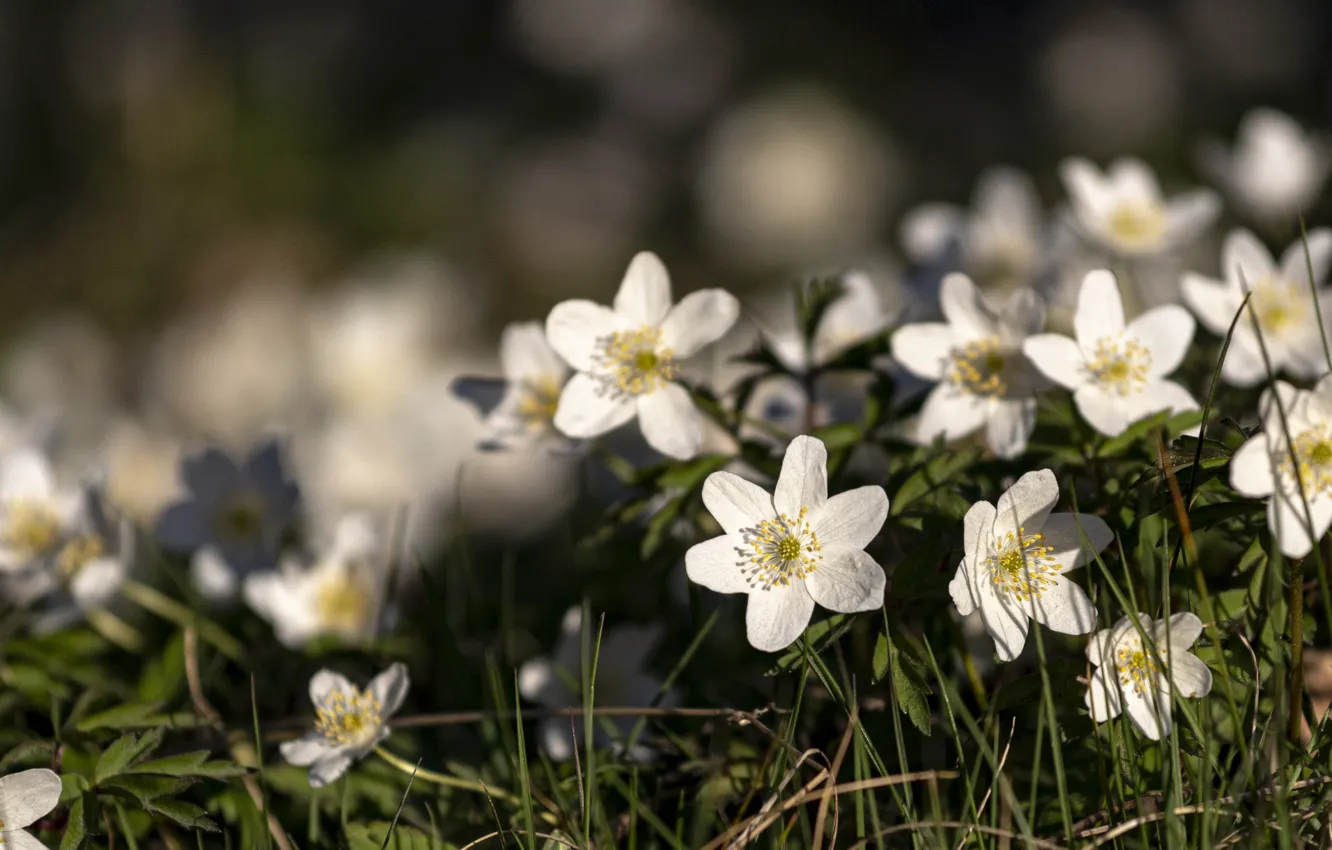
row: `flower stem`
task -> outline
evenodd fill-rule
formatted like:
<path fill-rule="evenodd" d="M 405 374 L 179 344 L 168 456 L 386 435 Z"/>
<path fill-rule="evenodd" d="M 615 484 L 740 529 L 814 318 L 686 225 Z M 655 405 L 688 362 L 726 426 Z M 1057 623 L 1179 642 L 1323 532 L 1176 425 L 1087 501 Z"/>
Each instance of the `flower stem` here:
<path fill-rule="evenodd" d="M 387 763 L 410 776 L 442 786 L 481 793 L 489 797 L 512 803 L 517 799 L 502 790 L 491 788 L 483 783 L 459 778 L 424 769 L 401 758 L 381 746 L 376 746 L 374 752 Z"/>
<path fill-rule="evenodd" d="M 1303 613 L 1304 595 L 1303 558 L 1292 560 L 1291 565 L 1289 612 L 1290 616 L 1289 635 L 1292 645 L 1289 684 L 1289 709 L 1287 729 L 1287 736 L 1291 743 L 1298 748 L 1301 744 L 1302 722 L 1303 662 Z"/>
<path fill-rule="evenodd" d="M 149 586 L 128 578 L 121 584 L 121 592 L 125 597 L 151 612 L 183 628 L 195 628 L 200 636 L 232 661 L 241 662 L 244 652 L 242 645 L 222 628 L 185 605 Z"/>

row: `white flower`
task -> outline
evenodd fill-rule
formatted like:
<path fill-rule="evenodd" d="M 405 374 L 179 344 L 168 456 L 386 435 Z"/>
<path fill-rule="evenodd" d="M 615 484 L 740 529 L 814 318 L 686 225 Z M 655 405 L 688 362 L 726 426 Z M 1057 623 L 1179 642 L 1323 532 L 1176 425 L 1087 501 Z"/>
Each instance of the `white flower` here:
<path fill-rule="evenodd" d="M 661 688 L 661 680 L 642 669 L 646 660 L 656 647 L 662 630 L 655 626 L 624 625 L 606 629 L 600 642 L 596 671 L 596 705 L 635 707 L 650 705 Z M 555 709 L 581 705 L 581 656 L 582 608 L 573 606 L 565 614 L 553 657 L 533 659 L 521 665 L 518 676 L 519 692 L 526 699 Z M 583 719 L 576 716 L 572 729 L 568 716 L 547 718 L 540 726 L 541 747 L 552 759 L 562 761 L 571 757 L 576 743 L 574 735 L 582 736 Z M 637 717 L 607 718 L 617 731 L 615 736 L 608 735 L 599 717 L 594 739 L 598 745 L 624 745 L 638 721 Z M 644 761 L 651 757 L 651 750 L 637 743 L 628 753 L 634 761 Z M 673 704 L 673 694 L 666 692 L 659 705 Z M 588 642 L 590 650 L 596 641 L 595 622 Z"/>
<path fill-rule="evenodd" d="M 1283 553 L 1290 558 L 1304 558 L 1332 523 L 1332 378 L 1332 374 L 1321 379 L 1312 391 L 1298 390 L 1279 380 L 1261 396 L 1259 407 L 1264 429 L 1242 445 L 1229 462 L 1231 486 L 1242 495 L 1252 498 L 1268 497 L 1267 522 Z"/>
<path fill-rule="evenodd" d="M 309 767 L 310 787 L 321 788 L 342 776 L 353 762 L 365 756 L 390 734 L 386 722 L 402 705 L 410 686 L 407 668 L 401 663 L 394 663 L 388 669 L 376 676 L 364 690 L 356 688 L 344 675 L 325 669 L 312 676 L 309 687 L 310 696 L 316 711 L 315 728 L 300 739 L 281 743 L 280 752 L 290 764 Z"/>
<path fill-rule="evenodd" d="M 1023 340 L 1043 327 L 1045 311 L 1043 300 L 1031 289 L 1018 290 L 1000 307 L 990 304 L 967 275 L 956 273 L 944 277 L 939 298 L 946 323 L 918 323 L 904 326 L 895 333 L 891 342 L 893 358 L 911 373 L 938 383 L 925 402 L 917 427 L 916 439 L 925 445 L 941 435 L 948 442 L 968 435 L 985 426 L 989 448 L 999 457 L 1014 458 L 1025 450 L 1036 416 L 1035 392 L 1044 383 L 1022 353 Z"/>
<path fill-rule="evenodd" d="M 1135 619 L 1127 615 L 1111 628 L 1099 631 L 1089 639 L 1086 653 L 1094 669 L 1085 699 L 1092 718 L 1097 722 L 1105 722 L 1125 711 L 1136 728 L 1148 739 L 1159 740 L 1171 733 L 1171 692 L 1176 689 L 1182 697 L 1201 698 L 1211 691 L 1212 675 L 1206 664 L 1189 651 L 1202 632 L 1203 624 L 1197 616 L 1187 612 L 1172 615 L 1168 620 L 1153 621 L 1149 615 L 1140 612 Z"/>
<path fill-rule="evenodd" d="M 1130 256 L 1168 253 L 1199 235 L 1220 213 L 1220 203 L 1215 193 L 1201 188 L 1165 199 L 1153 172 L 1139 159 L 1125 158 L 1115 161 L 1104 174 L 1088 160 L 1070 157 L 1061 164 L 1060 173 L 1069 194 L 1074 223 L 1084 235 L 1108 250 Z"/>
<path fill-rule="evenodd" d="M 880 530 L 888 513 L 888 500 L 882 487 L 866 486 L 827 498 L 827 449 L 819 439 L 801 435 L 788 446 L 774 495 L 728 471 L 712 473 L 701 490 L 704 504 L 726 533 L 690 548 L 685 557 L 689 579 L 719 593 L 748 593 L 747 631 L 750 644 L 763 651 L 777 651 L 793 643 L 809 622 L 816 602 L 836 612 L 852 613 L 881 607 L 886 583 L 883 569 L 864 550 Z"/>
<path fill-rule="evenodd" d="M 1176 305 L 1164 305 L 1147 311 L 1126 326 L 1121 298 L 1114 274 L 1104 269 L 1089 271 L 1083 282 L 1074 319 L 1076 340 L 1057 334 L 1041 334 L 1027 339 L 1022 348 L 1032 363 L 1047 377 L 1072 391 L 1078 411 L 1099 433 L 1112 437 L 1121 434 L 1129 424 L 1166 409 L 1178 413 L 1199 408 L 1197 403 L 1183 385 L 1164 379 L 1182 362 L 1196 326 L 1190 313 Z"/>
<path fill-rule="evenodd" d="M 589 438 L 603 434 L 638 416 L 647 443 L 663 454 L 680 460 L 695 456 L 702 440 L 702 420 L 686 389 L 674 382 L 678 362 L 721 337 L 736 321 L 739 305 L 735 298 L 721 289 L 700 290 L 685 297 L 679 304 L 672 306 L 668 272 L 654 253 L 642 252 L 633 258 L 615 298 L 613 310 L 583 299 L 558 303 L 548 317 L 546 328 L 549 345 L 577 371 L 562 391 L 554 419 L 555 427 L 572 438 Z"/>
<path fill-rule="evenodd" d="M 1104 521 L 1094 515 L 1067 513 L 1050 515 L 1060 496 L 1055 474 L 1049 469 L 1027 473 L 999 498 L 997 506 L 985 501 L 974 503 L 964 518 L 964 556 L 948 589 L 960 615 L 966 616 L 979 608 L 985 627 L 993 637 L 999 660 L 1011 661 L 1021 653 L 1026 641 L 1030 618 L 1050 629 L 1065 634 L 1084 634 L 1095 629 L 1096 609 L 1081 587 L 1064 574 L 1081 566 L 1110 543 L 1114 536 Z"/>
<path fill-rule="evenodd" d="M 1265 379 L 1267 372 L 1254 322 L 1255 316 L 1274 372 L 1285 371 L 1299 378 L 1311 379 L 1328 371 L 1306 260 L 1304 241 L 1296 241 L 1285 250 L 1279 267 L 1263 244 L 1248 230 L 1236 229 L 1227 236 L 1222 254 L 1222 282 L 1191 273 L 1183 275 L 1182 292 L 1186 303 L 1210 331 L 1224 338 L 1247 292 L 1253 292 L 1249 302 L 1251 315 L 1244 315 L 1236 325 L 1221 373 L 1228 384 L 1245 387 L 1252 386 Z M 1314 271 L 1313 283 L 1321 285 L 1332 262 L 1332 230 L 1320 229 L 1308 233 L 1308 256 Z M 1321 291 L 1318 298 L 1325 325 L 1332 321 L 1332 293 Z"/>
<path fill-rule="evenodd" d="M 906 256 L 916 263 L 929 264 L 948 258 L 948 252 L 956 250 L 959 267 L 988 289 L 1009 290 L 1030 283 L 1043 259 L 1046 237 L 1044 214 L 1030 177 L 1016 169 L 1000 166 L 987 169 L 979 178 L 969 211 L 950 204 L 930 203 L 919 206 L 906 215 L 899 229 Z"/>
<path fill-rule="evenodd" d="M 276 562 L 278 545 L 290 522 L 299 495 L 296 487 L 284 471 L 279 444 L 268 440 L 254 449 L 241 465 L 217 447 L 207 448 L 181 459 L 180 477 L 187 496 L 164 509 L 156 524 L 156 536 L 163 545 L 179 552 L 194 552 L 191 567 L 195 582 L 206 597 L 217 601 L 235 596 L 240 578 L 257 569 L 270 567 Z"/>
<path fill-rule="evenodd" d="M 841 292 L 823 313 L 808 350 L 799 332 L 793 329 L 787 332 L 764 334 L 772 350 L 789 370 L 796 373 L 804 373 L 827 364 L 849 349 L 883 333 L 893 316 L 886 310 L 871 278 L 865 272 L 853 271 L 839 277 Z"/>
<path fill-rule="evenodd" d="M 504 378 L 499 387 L 500 397 L 488 405 L 484 396 L 494 389 L 488 381 L 473 379 L 460 379 L 453 384 L 455 394 L 476 405 L 483 412 L 485 433 L 481 448 L 517 448 L 532 445 L 548 444 L 553 448 L 567 448 L 568 442 L 556 431 L 553 421 L 562 390 L 570 374 L 569 368 L 547 342 L 544 327 L 538 322 L 511 323 L 502 332 L 500 344 L 500 360 Z"/>
<path fill-rule="evenodd" d="M 57 484 L 51 465 L 44 454 L 36 449 L 25 446 L 0 457 L 0 573 L 12 573 L 36 566 L 55 555 L 63 544 L 66 535 L 79 521 L 83 503 L 83 492 L 75 488 L 64 488 Z"/>
<path fill-rule="evenodd" d="M 44 768 L 26 770 L 0 777 L 0 842 L 9 850 L 44 850 L 45 846 L 25 829 L 49 813 L 58 804 L 62 789 L 61 779 L 54 771 Z"/>
<path fill-rule="evenodd" d="M 1234 150 L 1227 150 L 1220 144 L 1209 144 L 1202 149 L 1201 163 L 1210 176 L 1231 198 L 1234 204 L 1267 226 L 1287 226 L 1315 203 L 1332 166 L 1332 148 L 1325 138 L 1309 133 L 1288 115 L 1272 109 L 1261 108 L 1250 111 L 1240 122 Z"/>
<path fill-rule="evenodd" d="M 248 605 L 271 623 L 280 642 L 291 648 L 298 648 L 321 635 L 337 635 L 347 640 L 363 639 L 373 630 L 381 589 L 380 580 L 385 556 L 368 516 L 356 514 L 343 517 L 336 525 L 331 543 L 313 565 L 307 566 L 298 558 L 284 557 L 278 570 L 252 573 L 244 578 L 243 595 Z"/>

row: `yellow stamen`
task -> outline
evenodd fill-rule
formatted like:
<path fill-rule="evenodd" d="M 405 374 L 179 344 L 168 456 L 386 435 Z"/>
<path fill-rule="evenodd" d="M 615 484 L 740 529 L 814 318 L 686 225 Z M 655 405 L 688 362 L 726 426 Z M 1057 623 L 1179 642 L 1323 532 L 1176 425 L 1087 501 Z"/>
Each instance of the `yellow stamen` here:
<path fill-rule="evenodd" d="M 1293 285 L 1281 279 L 1269 277 L 1260 281 L 1253 287 L 1250 303 L 1261 329 L 1267 334 L 1279 334 L 1306 323 L 1310 317 L 1310 294 L 1307 287 Z"/>
<path fill-rule="evenodd" d="M 1302 483 L 1305 497 L 1311 499 L 1320 494 L 1332 494 L 1332 433 L 1326 425 L 1317 425 L 1296 436 L 1288 451 L 1282 449 L 1279 464 L 1279 470 L 1289 489 L 1298 492 Z"/>
<path fill-rule="evenodd" d="M 89 563 L 104 556 L 107 552 L 105 540 L 100 535 L 88 534 L 76 537 L 68 541 L 61 550 L 56 562 L 58 570 L 66 579 L 71 579 L 78 575 Z"/>
<path fill-rule="evenodd" d="M 528 429 L 544 431 L 549 427 L 557 409 L 562 387 L 555 379 L 547 377 L 524 381 L 518 405 L 518 415 Z"/>
<path fill-rule="evenodd" d="M 1119 203 L 1111 213 L 1108 219 L 1108 231 L 1115 241 L 1127 248 L 1138 249 L 1156 246 L 1162 241 L 1166 231 L 1166 221 L 1164 209 L 1160 203 L 1134 200 L 1127 200 Z"/>
<path fill-rule="evenodd" d="M 33 559 L 45 556 L 53 550 L 59 542 L 60 530 L 59 518 L 53 509 L 43 503 L 27 500 L 16 500 L 8 505 L 7 525 L 0 536 L 5 546 L 22 556 Z"/>
<path fill-rule="evenodd" d="M 330 744 L 337 746 L 368 746 L 376 740 L 383 726 L 380 703 L 368 690 L 362 691 L 352 686 L 348 694 L 339 689 L 332 689 L 317 705 L 315 728 Z"/>
<path fill-rule="evenodd" d="M 744 532 L 744 541 L 750 550 L 736 549 L 742 557 L 739 563 L 740 568 L 750 586 L 760 585 L 766 590 L 774 586 L 788 586 L 793 578 L 802 580 L 817 569 L 823 558 L 821 542 L 807 519 L 809 508 L 802 506 L 794 519 L 783 513 L 774 520 L 764 520 L 757 526 Z"/>
<path fill-rule="evenodd" d="M 1044 591 L 1058 583 L 1058 575 L 1063 567 L 1053 555 L 1053 547 L 1044 543 L 1044 535 L 1039 532 L 1027 536 L 1024 528 L 1020 527 L 1016 533 L 1011 531 L 996 541 L 995 553 L 986 560 L 996 592 L 1010 594 L 1019 602 L 1041 597 Z"/>
<path fill-rule="evenodd" d="M 1013 375 L 1014 350 L 1003 345 L 999 337 L 995 336 L 970 342 L 952 352 L 953 364 L 948 377 L 958 387 L 971 394 L 994 398 L 1003 398 L 1010 392 Z"/>
<path fill-rule="evenodd" d="M 607 372 L 607 387 L 616 395 L 637 396 L 653 392 L 675 376 L 677 369 L 671 349 L 662 347 L 662 331 L 658 328 L 645 325 L 636 330 L 616 332 L 599 341 L 598 350 L 592 359 Z"/>
<path fill-rule="evenodd" d="M 353 576 L 344 571 L 328 576 L 318 587 L 315 600 L 315 609 L 320 622 L 327 629 L 346 634 L 359 633 L 367 624 L 371 608 L 369 596 L 364 587 L 356 582 Z"/>
<path fill-rule="evenodd" d="M 1151 352 L 1135 338 L 1122 336 L 1117 337 L 1107 336 L 1098 340 L 1093 358 L 1087 367 L 1095 379 L 1104 388 L 1122 397 L 1141 392 L 1146 385 L 1152 360 Z"/>
<path fill-rule="evenodd" d="M 1119 648 L 1116 656 L 1115 665 L 1121 685 L 1125 687 L 1132 687 L 1140 697 L 1147 697 L 1149 688 L 1155 693 L 1159 683 L 1159 669 L 1152 654 L 1144 649 L 1140 641 L 1135 639 L 1128 644 Z"/>

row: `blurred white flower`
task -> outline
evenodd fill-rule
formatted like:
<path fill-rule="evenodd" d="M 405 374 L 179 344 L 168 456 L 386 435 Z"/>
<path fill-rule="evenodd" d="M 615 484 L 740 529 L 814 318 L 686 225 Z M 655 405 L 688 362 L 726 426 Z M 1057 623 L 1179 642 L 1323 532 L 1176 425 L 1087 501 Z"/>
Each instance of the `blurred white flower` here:
<path fill-rule="evenodd" d="M 668 272 L 654 253 L 640 252 L 631 262 L 611 309 L 580 299 L 557 304 L 546 321 L 549 345 L 577 371 L 563 389 L 553 423 L 569 437 L 588 438 L 603 434 L 638 416 L 647 444 L 668 457 L 687 459 L 697 454 L 702 438 L 701 418 L 685 388 L 673 382 L 679 361 L 724 335 L 736 320 L 740 304 L 725 290 L 709 289 L 692 293 L 673 306 Z"/>
<path fill-rule="evenodd" d="M 1103 269 L 1088 273 L 1083 283 L 1074 320 L 1076 340 L 1059 334 L 1041 334 L 1026 339 L 1022 349 L 1033 365 L 1051 380 L 1071 390 L 1080 415 L 1100 433 L 1111 438 L 1122 433 L 1129 424 L 1161 411 L 1181 412 L 1199 409 L 1196 401 L 1184 386 L 1166 379 L 1183 361 L 1196 326 L 1190 313 L 1175 304 L 1153 308 L 1126 325 L 1121 297 L 1114 275 Z"/>
<path fill-rule="evenodd" d="M 1216 219 L 1221 209 L 1219 198 L 1210 190 L 1198 189 L 1165 198 L 1154 174 L 1144 162 L 1131 158 L 1117 159 L 1103 174 L 1092 162 L 1079 158 L 1068 158 L 1061 163 L 1060 174 L 1069 196 L 1073 223 L 1084 236 L 1109 251 L 1126 256 L 1147 256 L 1171 253 L 1198 236 Z"/>
<path fill-rule="evenodd" d="M 792 372 L 801 373 L 824 366 L 848 350 L 882 333 L 892 320 L 893 314 L 887 311 L 878 292 L 868 274 L 860 271 L 849 271 L 838 278 L 842 293 L 825 309 L 808 350 L 798 330 L 765 334 L 770 348 Z"/>
<path fill-rule="evenodd" d="M 1172 692 L 1177 691 L 1181 697 L 1201 698 L 1210 692 L 1213 681 L 1211 671 L 1203 661 L 1189 651 L 1202 632 L 1203 624 L 1195 614 L 1184 612 L 1155 622 L 1145 613 L 1124 617 L 1110 629 L 1098 631 L 1088 642 L 1086 654 L 1094 668 L 1085 701 L 1093 720 L 1099 723 L 1114 719 L 1124 710 L 1141 734 L 1152 740 L 1159 740 L 1171 733 Z"/>
<path fill-rule="evenodd" d="M 672 13 L 672 3 L 661 0 L 518 0 L 509 6 L 514 34 L 522 51 L 546 67 L 569 73 L 604 73 L 631 62 L 652 40 L 656 32 Z"/>
<path fill-rule="evenodd" d="M 1261 394 L 1259 407 L 1263 430 L 1251 437 L 1234 454 L 1230 463 L 1230 484 L 1236 491 L 1249 498 L 1267 498 L 1267 523 L 1283 554 L 1293 559 L 1306 556 L 1332 523 L 1332 379 L 1332 375 L 1321 378 L 1312 391 L 1297 389 L 1279 380 Z"/>
<path fill-rule="evenodd" d="M 393 663 L 388 669 L 376 676 L 364 690 L 357 688 L 343 675 L 324 668 L 312 677 L 309 687 L 310 698 L 316 710 L 315 729 L 298 740 L 283 742 L 280 746 L 281 755 L 291 764 L 309 768 L 309 782 L 312 788 L 320 788 L 340 778 L 352 764 L 374 750 L 389 734 L 386 722 L 401 706 L 410 688 L 407 667 L 401 663 Z"/>
<path fill-rule="evenodd" d="M 1096 628 L 1096 609 L 1082 588 L 1063 573 L 1081 567 L 1114 539 L 1106 522 L 1093 515 L 1068 513 L 1050 515 L 1059 498 L 1059 487 L 1053 472 L 1047 469 L 1026 473 L 993 504 L 985 501 L 974 503 L 964 518 L 964 554 L 949 589 L 958 612 L 965 617 L 978 609 L 1001 661 L 1013 661 L 1024 648 L 1031 619 L 1058 633 L 1085 634 Z"/>
<path fill-rule="evenodd" d="M 1274 228 L 1289 227 L 1317 201 L 1332 166 L 1332 147 L 1327 138 L 1309 133 L 1290 116 L 1278 111 L 1264 108 L 1252 110 L 1241 120 L 1234 148 L 1229 150 L 1217 142 L 1205 143 L 1200 152 L 1201 165 L 1241 211 L 1267 227 Z"/>
<path fill-rule="evenodd" d="M 280 642 L 291 648 L 300 648 L 313 639 L 325 635 L 336 635 L 350 642 L 372 636 L 382 598 L 386 551 L 368 516 L 351 515 L 342 518 L 333 529 L 332 538 L 311 565 L 290 555 L 282 557 L 277 570 L 254 572 L 244 578 L 242 591 L 246 604 L 271 623 Z"/>
<path fill-rule="evenodd" d="M 1009 291 L 1031 283 L 1045 258 L 1047 233 L 1044 211 L 1030 178 L 1023 172 L 1002 165 L 985 170 L 978 180 L 970 209 L 939 203 L 924 204 L 907 213 L 899 228 L 901 241 L 908 257 L 915 263 L 930 264 L 946 260 L 950 251 L 957 251 L 957 266 L 986 290 Z"/>
<path fill-rule="evenodd" d="M 154 533 L 166 548 L 192 555 L 191 568 L 194 581 L 206 598 L 216 601 L 228 600 L 238 592 L 240 580 L 254 570 L 273 567 L 277 560 L 279 545 L 292 520 L 299 492 L 284 470 L 279 442 L 268 440 L 255 447 L 241 464 L 217 447 L 208 447 L 181 458 L 180 479 L 186 492 L 183 499 L 167 507 L 157 519 Z"/>
<path fill-rule="evenodd" d="M 106 496 L 112 505 L 137 525 L 151 527 L 159 513 L 178 495 L 178 477 L 181 449 L 178 439 L 158 432 L 131 418 L 121 418 L 109 425 L 108 434 L 100 453 L 105 473 Z"/>
<path fill-rule="evenodd" d="M 5 454 L 0 460 L 0 573 L 13 573 L 37 566 L 59 552 L 67 536 L 82 519 L 83 494 L 78 488 L 68 488 L 58 483 L 46 456 L 36 448 L 24 447 Z"/>
<path fill-rule="evenodd" d="M 661 639 L 661 628 L 656 626 L 623 625 L 606 629 L 599 644 L 595 684 L 597 705 L 636 707 L 651 705 L 663 683 L 644 669 L 646 661 Z M 562 621 L 559 637 L 551 658 L 537 658 L 523 663 L 518 674 L 519 692 L 524 698 L 549 708 L 558 709 L 582 705 L 581 684 L 582 608 L 577 606 L 567 611 Z M 571 758 L 584 729 L 581 717 L 575 720 L 572 728 L 568 717 L 551 717 L 542 722 L 539 733 L 542 748 L 551 759 L 561 761 Z M 597 745 L 623 748 L 639 719 L 635 717 L 614 717 L 606 719 L 617 732 L 609 735 L 602 718 L 596 719 L 594 740 Z M 651 750 L 639 742 L 627 752 L 632 760 L 644 761 L 651 757 Z M 665 706 L 673 705 L 674 694 L 668 691 L 657 704 Z M 596 646 L 596 626 L 593 622 L 588 647 Z"/>
<path fill-rule="evenodd" d="M 1285 371 L 1301 379 L 1312 379 L 1329 370 L 1322 342 L 1324 329 L 1332 336 L 1332 292 L 1321 288 L 1332 261 L 1332 230 L 1320 229 L 1308 233 L 1308 262 L 1303 239 L 1287 247 L 1279 265 L 1260 241 L 1250 232 L 1239 228 L 1227 236 L 1222 254 L 1222 281 L 1191 273 L 1183 275 L 1182 292 L 1186 303 L 1210 332 L 1225 338 L 1246 294 L 1251 292 L 1248 311 L 1236 324 L 1221 372 L 1227 383 L 1244 387 L 1255 385 L 1267 377 L 1259 331 L 1274 373 Z M 1318 323 L 1318 311 L 1323 315 L 1323 328 Z M 1314 276 L 1311 283 L 1308 266 L 1312 265 Z M 1313 302 L 1317 288 L 1318 306 Z"/>
<path fill-rule="evenodd" d="M 938 383 L 927 398 L 916 429 L 916 440 L 927 445 L 940 435 L 948 442 L 985 428 L 988 445 L 996 455 L 1010 459 L 1024 452 L 1036 419 L 1036 393 L 1043 383 L 1022 352 L 1023 340 L 1044 327 L 1045 304 L 1033 290 L 1022 289 L 1012 294 L 1000 308 L 990 303 L 966 274 L 955 273 L 945 276 L 939 298 L 947 322 L 909 324 L 896 331 L 891 342 L 893 359 L 915 375 Z"/>
<path fill-rule="evenodd" d="M 556 449 L 568 449 L 568 441 L 555 429 L 553 421 L 562 390 L 571 373 L 568 366 L 547 342 L 544 327 L 538 321 L 509 324 L 502 332 L 500 343 L 500 363 L 505 378 L 498 386 L 472 378 L 454 382 L 454 394 L 474 403 L 483 413 L 485 433 L 481 447 L 499 449 L 544 446 Z M 493 407 L 486 410 L 487 399 L 478 398 L 478 394 L 494 395 L 497 388 L 501 394 Z"/>
<path fill-rule="evenodd" d="M 816 602 L 834 611 L 846 613 L 872 610 L 882 605 L 886 581 L 884 571 L 864 550 L 877 535 L 887 516 L 889 502 L 882 487 L 864 486 L 829 498 L 827 491 L 827 449 L 819 439 L 799 435 L 787 448 L 774 495 L 731 472 L 709 474 L 702 491 L 703 503 L 725 531 L 723 535 L 691 547 L 686 554 L 686 571 L 691 580 L 719 593 L 744 593 L 749 595 L 746 618 L 748 638 L 753 647 L 769 652 L 781 650 L 796 640 L 808 625 Z"/>
<path fill-rule="evenodd" d="M 19 850 L 42 850 L 46 846 L 25 830 L 48 814 L 58 805 L 62 790 L 62 782 L 59 775 L 47 768 L 35 768 L 0 777 L 0 843 Z"/>

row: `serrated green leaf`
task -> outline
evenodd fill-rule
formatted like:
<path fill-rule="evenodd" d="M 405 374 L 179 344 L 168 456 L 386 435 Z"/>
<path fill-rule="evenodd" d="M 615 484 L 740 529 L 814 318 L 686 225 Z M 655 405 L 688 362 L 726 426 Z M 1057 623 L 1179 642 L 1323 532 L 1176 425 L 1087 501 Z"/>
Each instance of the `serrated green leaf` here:
<path fill-rule="evenodd" d="M 99 783 L 108 778 L 117 774 L 136 761 L 151 754 L 161 745 L 164 730 L 157 728 L 139 735 L 127 734 L 113 742 L 99 757 L 94 774 L 94 782 Z"/>
<path fill-rule="evenodd" d="M 14 765 L 29 764 L 34 766 L 40 761 L 49 763 L 57 745 L 54 741 L 39 739 L 20 742 L 13 747 L 0 760 L 0 774 L 7 773 Z"/>
<path fill-rule="evenodd" d="M 144 803 L 144 808 L 149 812 L 167 817 L 182 827 L 189 829 L 196 829 L 211 832 L 219 831 L 218 827 L 208 818 L 205 810 L 193 804 L 178 799 L 158 799 Z"/>
<path fill-rule="evenodd" d="M 114 776 L 98 784 L 99 789 L 110 791 L 121 792 L 134 798 L 145 805 L 150 801 L 179 794 L 193 785 L 197 780 L 192 777 L 178 777 L 150 774 L 134 774 L 126 773 Z"/>
<path fill-rule="evenodd" d="M 893 689 L 897 698 L 899 709 L 906 714 L 916 728 L 927 736 L 931 733 L 930 720 L 930 710 L 926 696 L 931 692 L 922 677 L 918 663 L 908 651 L 902 651 L 906 643 L 901 636 L 895 634 L 889 644 L 889 663 L 892 674 Z"/>
<path fill-rule="evenodd" d="M 195 751 L 139 763 L 129 768 L 128 773 L 147 773 L 171 776 L 193 776 L 217 779 L 225 779 L 248 774 L 247 769 L 233 762 L 224 760 L 207 761 L 209 751 Z"/>
<path fill-rule="evenodd" d="M 131 702 L 91 715 L 78 724 L 78 730 L 85 732 L 105 728 L 140 728 L 146 719 L 158 712 L 163 705 L 158 702 Z"/>
<path fill-rule="evenodd" d="M 77 850 L 84 845 L 87 838 L 94 833 L 94 826 L 96 822 L 97 808 L 95 795 L 89 792 L 84 792 L 71 804 L 59 850 Z"/>

